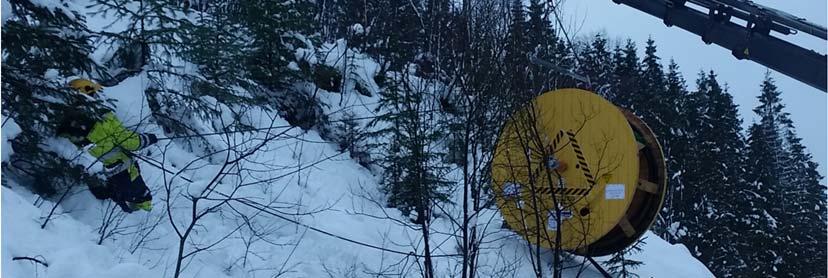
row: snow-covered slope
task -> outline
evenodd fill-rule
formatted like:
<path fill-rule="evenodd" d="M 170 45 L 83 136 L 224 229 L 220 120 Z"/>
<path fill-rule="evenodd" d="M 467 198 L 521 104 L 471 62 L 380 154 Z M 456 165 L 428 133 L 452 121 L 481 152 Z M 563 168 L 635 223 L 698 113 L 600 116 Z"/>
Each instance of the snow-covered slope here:
<path fill-rule="evenodd" d="M 377 177 L 317 133 L 292 127 L 274 111 L 251 109 L 239 116 L 243 123 L 262 130 L 207 138 L 209 144 L 220 149 L 233 149 L 208 155 L 184 139 L 164 140 L 140 153 L 142 174 L 154 194 L 154 209 L 150 212 L 122 213 L 112 202 L 95 200 L 85 188 L 74 188 L 59 205 L 39 198 L 12 180 L 2 190 L 2 277 L 173 277 L 181 255 L 181 277 L 419 277 L 417 259 L 408 253 L 422 253 L 423 244 L 419 232 L 401 225 L 407 221 L 396 209 L 385 208 Z M 478 216 L 480 233 L 486 237 L 480 255 L 480 274 L 485 277 L 529 277 L 533 274 L 526 242 L 501 226 L 501 218 L 496 210 L 487 210 Z M 378 87 L 373 78 L 377 73 L 377 64 L 361 54 L 348 51 L 350 66 L 346 75 L 344 94 L 319 91 L 317 97 L 325 104 L 324 111 L 331 120 L 342 119 L 347 114 L 359 117 L 372 116 L 378 101 Z M 649 232 L 642 252 L 631 257 L 645 263 L 635 271 L 642 277 L 711 277 L 710 272 L 690 255 L 685 246 L 669 244 Z M 150 83 L 144 73 L 106 89 L 106 96 L 115 100 L 117 117 L 139 131 L 164 135 L 160 127 L 147 119 L 150 111 L 143 93 Z M 460 258 L 446 256 L 458 253 L 457 227 L 444 216 L 434 221 L 431 241 L 434 255 L 442 256 L 435 261 L 438 278 L 458 272 Z M 318 62 L 340 68 L 345 44 L 341 41 L 296 53 L 318 53 Z M 84 154 L 63 139 L 49 141 L 49 147 L 68 157 Z M 87 19 L 91 29 L 124 27 L 106 18 L 90 14 Z M 13 120 L 3 126 L 3 160 L 7 159 L 10 149 L 6 141 L 18 132 Z M 574 277 L 582 269 L 582 277 L 601 277 L 597 270 L 585 265 L 567 270 L 566 277 Z M 216 121 L 206 121 L 195 128 L 204 132 L 214 132 Z M 228 170 L 222 162 L 250 154 Z M 351 91 L 357 84 L 374 95 L 370 98 Z M 461 215 L 458 207 L 447 204 L 446 213 L 456 216 Z M 48 266 L 26 259 L 13 260 L 16 256 L 41 260 Z M 104 45 L 94 58 L 106 57 Z M 310 84 L 296 84 L 297 88 L 314 89 Z M 231 113 L 225 113 L 222 118 L 229 121 Z M 546 256 L 547 270 L 552 256 Z M 200 216 L 193 222 L 193 211 Z M 218 175 L 221 183 L 213 182 Z"/>
<path fill-rule="evenodd" d="M 225 184 L 216 184 L 215 191 L 223 193 L 208 195 L 217 199 L 236 190 L 234 196 L 273 206 L 269 211 L 304 224 L 298 225 L 253 209 L 238 202 L 232 202 L 200 219 L 184 246 L 184 254 L 207 247 L 184 260 L 182 277 L 303 277 L 363 277 L 371 273 L 400 274 L 406 277 L 416 277 L 418 273 L 413 257 L 388 252 L 394 250 L 404 254 L 423 247 L 418 232 L 398 225 L 396 221 L 406 221 L 397 210 L 383 208 L 376 177 L 313 131 L 303 132 L 298 129 L 276 128 L 270 134 L 287 130 L 285 134 L 267 143 L 248 159 L 242 177 L 225 177 Z M 175 172 L 191 161 L 195 163 L 180 175 L 193 182 L 176 177 L 155 167 L 147 161 L 140 161 L 143 175 L 155 194 L 155 207 L 152 212 L 121 215 L 111 202 L 96 200 L 81 187 L 62 203 L 43 230 L 40 226 L 53 207 L 53 203 L 39 199 L 18 184 L 10 183 L 12 189 L 2 188 L 3 277 L 120 277 L 171 277 L 176 265 L 179 239 L 171 222 L 182 231 L 191 222 L 192 202 L 186 197 L 198 195 L 219 171 L 223 154 L 200 160 L 176 141 L 163 141 L 142 154 L 149 159 L 163 161 L 168 171 Z M 525 242 L 508 230 L 500 229 L 500 215 L 495 211 L 486 211 L 479 219 L 491 219 L 481 226 L 486 237 L 494 240 L 484 245 L 480 261 L 482 275 L 497 278 L 503 269 L 513 269 L 516 277 L 529 277 L 532 272 Z M 646 263 L 636 271 L 643 277 L 708 277 L 712 276 L 683 246 L 669 244 L 648 232 L 644 251 L 632 257 Z M 137 124 L 148 109 L 140 91 L 146 79 L 138 75 L 109 90 L 109 96 L 118 100 L 118 116 L 131 125 Z M 432 241 L 436 255 L 454 254 L 458 249 L 456 239 L 450 234 L 455 228 L 450 221 L 440 217 L 435 223 Z M 246 122 L 257 127 L 287 126 L 285 121 L 266 111 L 253 111 L 246 114 Z M 367 105 L 377 100 L 351 93 L 342 103 L 342 107 L 363 107 L 357 113 L 368 113 Z M 263 132 L 233 134 L 231 141 L 241 142 L 250 138 L 243 148 L 254 146 L 270 135 Z M 436 270 L 444 276 L 451 272 L 459 262 L 456 258 L 440 258 Z M 33 257 L 48 263 L 47 267 L 25 260 L 12 261 L 11 257 Z M 140 126 L 141 131 L 161 133 L 160 129 L 149 122 Z M 596 270 L 586 266 L 582 277 L 601 277 Z M 220 201 L 203 200 L 198 205 L 199 212 Z M 339 102 L 338 94 L 322 95 L 330 99 L 332 111 Z M 112 214 L 123 222 L 114 221 L 101 233 L 104 222 Z M 270 182 L 237 188 L 238 183 L 251 183 L 266 179 Z M 382 251 L 347 241 L 342 238 L 386 249 Z M 4 141 L 7 133 L 13 135 L 13 130 L 4 128 Z M 165 185 L 170 185 L 170 195 L 165 192 Z M 102 233 L 107 237 L 98 245 Z M 217 136 L 213 143 L 222 144 Z M 578 269 L 569 272 L 574 277 Z"/>
<path fill-rule="evenodd" d="M 94 228 L 69 216 L 57 217 L 41 230 L 42 217 L 49 212 L 42 208 L 51 208 L 51 203 L 43 203 L 40 209 L 32 204 L 37 198 L 23 191 L 4 188 L 2 190 L 2 277 L 59 277 L 63 278 L 80 277 L 169 277 L 169 265 L 159 264 L 156 256 L 169 257 L 172 250 L 165 250 L 154 255 L 148 255 L 141 252 L 130 254 L 122 242 L 115 241 L 99 245 L 95 244 L 97 235 Z M 345 277 L 352 266 L 362 264 L 380 264 L 373 259 L 380 256 L 378 252 L 343 242 L 333 241 L 321 235 L 300 230 L 298 234 L 287 236 L 293 239 L 305 233 L 304 241 L 295 251 L 296 261 L 291 263 L 293 270 L 284 277 L 324 277 L 325 267 L 333 269 L 334 277 Z M 712 277 L 708 270 L 692 257 L 683 245 L 670 245 L 651 233 L 647 233 L 643 252 L 631 257 L 646 263 L 635 271 L 642 277 Z M 344 235 L 349 234 L 381 235 L 386 225 L 367 225 L 359 219 L 344 215 L 336 216 L 318 222 L 336 221 L 327 226 L 330 230 Z M 222 273 L 216 265 L 211 265 L 209 260 L 196 260 L 189 266 L 190 272 L 184 277 L 271 277 L 267 275 Z M 521 252 L 522 241 L 511 237 L 500 251 L 507 254 Z M 48 267 L 26 260 L 13 261 L 12 257 L 31 257 L 47 262 Z M 217 257 L 231 258 L 231 246 L 215 252 Z M 383 244 L 379 237 L 366 236 L 362 238 L 375 244 Z M 581 277 L 601 277 L 596 271 L 590 268 Z M 521 272 L 528 276 L 531 271 L 525 263 Z M 389 254 L 389 264 L 394 261 Z M 128 217 L 141 217 L 136 214 Z M 286 259 L 282 256 L 275 257 L 279 259 Z M 243 249 L 243 245 L 234 248 Z"/>
<path fill-rule="evenodd" d="M 39 228 L 44 211 L 32 204 L 36 198 L 28 194 L 2 187 L 2 234 L 3 238 L 2 251 L 2 277 L 156 277 L 148 266 L 142 265 L 140 259 L 134 256 L 119 256 L 123 251 L 120 246 L 99 245 L 95 244 L 95 233 L 91 227 L 70 217 L 58 217 L 51 221 L 44 229 Z M 48 265 L 44 265 L 21 257 L 26 257 L 39 260 Z"/>

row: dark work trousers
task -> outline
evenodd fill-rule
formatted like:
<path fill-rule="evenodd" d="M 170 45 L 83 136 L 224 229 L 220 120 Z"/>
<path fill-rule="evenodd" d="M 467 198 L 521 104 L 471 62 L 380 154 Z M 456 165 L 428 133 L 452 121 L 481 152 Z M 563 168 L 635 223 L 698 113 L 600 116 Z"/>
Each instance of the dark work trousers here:
<path fill-rule="evenodd" d="M 122 208 L 125 212 L 130 212 L 135 211 L 129 205 L 129 203 L 141 203 L 152 199 L 151 192 L 139 174 L 134 181 L 130 179 L 129 171 L 127 169 L 107 178 L 105 187 L 90 187 L 91 192 L 97 199 L 111 199 Z"/>

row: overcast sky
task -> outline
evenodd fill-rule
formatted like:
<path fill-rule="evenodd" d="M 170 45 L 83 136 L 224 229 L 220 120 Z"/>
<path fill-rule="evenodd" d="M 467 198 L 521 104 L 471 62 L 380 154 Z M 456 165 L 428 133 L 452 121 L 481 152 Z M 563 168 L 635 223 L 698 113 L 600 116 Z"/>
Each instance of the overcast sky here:
<path fill-rule="evenodd" d="M 705 45 L 698 36 L 679 28 L 665 26 L 661 19 L 654 17 L 625 5 L 617 5 L 611 0 L 569 0 L 564 3 L 562 15 L 568 30 L 575 32 L 575 36 L 584 36 L 604 32 L 611 38 L 630 38 L 636 42 L 641 52 L 649 35 L 656 41 L 659 55 L 665 64 L 671 58 L 675 59 L 688 83 L 691 90 L 695 87 L 694 82 L 699 70 L 714 70 L 718 75 L 720 82 L 727 83 L 741 114 L 746 129 L 756 118 L 752 110 L 758 103 L 759 86 L 767 68 L 750 61 L 736 60 L 729 51 L 716 45 Z M 776 72 L 771 73 L 782 93 L 782 98 L 796 126 L 796 130 L 809 151 L 820 165 L 820 173 L 826 177 L 826 147 L 828 140 L 828 96 L 823 92 Z M 826 0 L 754 0 L 754 2 L 783 11 L 819 24 L 826 27 Z M 826 54 L 826 45 L 824 41 L 801 34 L 782 37 L 821 53 Z"/>

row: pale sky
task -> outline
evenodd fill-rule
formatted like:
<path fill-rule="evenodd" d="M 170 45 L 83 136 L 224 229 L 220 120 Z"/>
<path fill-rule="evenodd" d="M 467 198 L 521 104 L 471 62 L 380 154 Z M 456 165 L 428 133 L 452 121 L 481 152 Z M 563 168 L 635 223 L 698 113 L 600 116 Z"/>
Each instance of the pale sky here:
<path fill-rule="evenodd" d="M 612 39 L 632 38 L 642 53 L 648 36 L 652 36 L 658 46 L 658 53 L 665 65 L 671 57 L 676 61 L 688 83 L 689 89 L 693 89 L 699 70 L 713 70 L 718 74 L 719 83 L 727 83 L 741 114 L 745 129 L 757 118 L 751 110 L 758 105 L 759 86 L 767 68 L 751 61 L 737 60 L 732 56 L 730 51 L 715 45 L 707 45 L 702 42 L 700 37 L 677 27 L 668 27 L 663 24 L 662 20 L 627 6 L 615 4 L 612 0 L 569 0 L 564 2 L 562 12 L 567 29 L 576 34 L 571 36 L 583 36 L 604 32 Z M 828 137 L 828 94 L 776 72 L 771 73 L 782 93 L 782 99 L 795 124 L 797 132 L 819 166 L 820 173 L 826 177 L 826 157 Z M 811 22 L 826 26 L 827 5 L 825 0 L 754 0 L 754 2 L 804 18 Z M 823 54 L 826 53 L 826 42 L 803 34 L 780 37 Z"/>

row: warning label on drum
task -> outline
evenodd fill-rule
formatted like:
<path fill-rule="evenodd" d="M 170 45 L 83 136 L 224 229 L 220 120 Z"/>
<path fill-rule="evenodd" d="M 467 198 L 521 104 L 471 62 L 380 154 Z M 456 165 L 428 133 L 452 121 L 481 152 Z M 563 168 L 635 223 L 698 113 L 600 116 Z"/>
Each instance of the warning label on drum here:
<path fill-rule="evenodd" d="M 625 197 L 625 188 L 624 184 L 607 184 L 605 188 L 605 199 L 608 200 L 623 200 Z"/>

